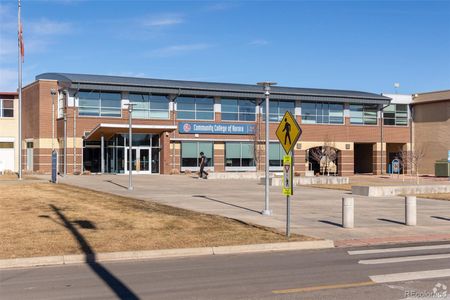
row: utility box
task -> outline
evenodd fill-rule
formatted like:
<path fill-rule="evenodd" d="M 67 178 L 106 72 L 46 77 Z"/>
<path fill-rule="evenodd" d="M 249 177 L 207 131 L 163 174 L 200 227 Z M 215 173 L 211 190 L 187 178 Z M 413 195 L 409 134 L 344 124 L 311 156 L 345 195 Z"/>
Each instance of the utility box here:
<path fill-rule="evenodd" d="M 435 164 L 435 176 L 440 177 L 450 177 L 450 162 L 449 162 L 445 159 L 441 159 L 443 160 L 437 160 Z"/>

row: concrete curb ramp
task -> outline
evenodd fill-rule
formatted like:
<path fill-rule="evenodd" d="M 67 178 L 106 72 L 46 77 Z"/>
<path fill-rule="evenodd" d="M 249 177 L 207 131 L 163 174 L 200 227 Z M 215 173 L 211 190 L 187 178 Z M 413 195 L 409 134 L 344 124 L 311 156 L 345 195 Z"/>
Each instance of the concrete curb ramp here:
<path fill-rule="evenodd" d="M 320 240 L 318 241 L 308 241 L 277 243 L 243 245 L 194 248 L 155 250 L 143 251 L 116 252 L 81 255 L 71 255 L 53 256 L 26 258 L 6 259 L 0 260 L 0 269 L 43 266 L 60 265 L 100 262 L 129 260 L 152 259 L 163 258 L 184 257 L 208 255 L 217 255 L 261 252 L 282 251 L 334 248 L 334 242 L 330 240 Z"/>

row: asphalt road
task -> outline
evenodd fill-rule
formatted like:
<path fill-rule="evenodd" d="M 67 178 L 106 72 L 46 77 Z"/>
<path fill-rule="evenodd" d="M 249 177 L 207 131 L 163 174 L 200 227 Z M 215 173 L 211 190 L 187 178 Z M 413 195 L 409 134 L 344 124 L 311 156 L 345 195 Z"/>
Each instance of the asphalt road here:
<path fill-rule="evenodd" d="M 436 286 L 438 293 L 447 293 L 450 300 L 450 243 L 426 244 L 426 248 L 397 249 L 406 245 L 392 246 L 280 252 L 255 254 L 223 255 L 170 259 L 60 266 L 4 270 L 0 270 L 0 299 L 7 299 L 256 299 L 405 299 L 409 296 L 420 295 L 431 296 L 432 291 Z M 367 253 L 348 253 L 352 250 L 383 249 L 398 248 L 393 252 Z M 411 272 L 406 278 L 400 273 Z M 408 247 L 425 246 L 416 244 Z M 415 276 L 423 279 L 412 280 Z M 390 274 L 394 275 L 375 277 Z"/>

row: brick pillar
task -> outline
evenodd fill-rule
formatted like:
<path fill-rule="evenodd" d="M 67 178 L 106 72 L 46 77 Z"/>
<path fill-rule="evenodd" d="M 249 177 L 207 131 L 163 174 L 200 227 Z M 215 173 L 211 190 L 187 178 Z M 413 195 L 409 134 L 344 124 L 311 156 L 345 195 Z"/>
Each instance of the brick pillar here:
<path fill-rule="evenodd" d="M 161 146 L 160 155 L 160 174 L 170 174 L 171 169 L 171 165 L 170 144 L 170 140 L 169 133 L 165 132 L 163 132 L 160 136 L 160 148 Z"/>
<path fill-rule="evenodd" d="M 354 149 L 352 148 L 348 150 L 342 150 L 338 151 L 338 174 L 341 176 L 353 176 L 354 174 Z"/>
<path fill-rule="evenodd" d="M 298 142 L 298 143 L 294 149 L 294 172 L 300 172 L 300 175 L 303 176 L 305 175 L 305 170 L 307 169 L 305 165 L 306 151 L 302 149 L 297 149 L 297 146 L 302 143 L 300 142 Z"/>
<path fill-rule="evenodd" d="M 225 170 L 225 143 L 223 142 L 214 142 L 214 171 L 217 172 L 224 172 Z"/>

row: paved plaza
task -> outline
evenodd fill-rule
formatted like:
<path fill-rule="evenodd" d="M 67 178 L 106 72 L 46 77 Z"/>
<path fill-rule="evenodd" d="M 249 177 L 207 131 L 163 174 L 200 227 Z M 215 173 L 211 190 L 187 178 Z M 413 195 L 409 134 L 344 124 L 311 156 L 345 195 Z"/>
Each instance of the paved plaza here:
<path fill-rule="evenodd" d="M 91 175 L 89 176 L 70 176 L 60 179 L 60 183 L 64 183 L 119 195 L 157 202 L 200 212 L 219 215 L 284 231 L 286 214 L 286 198 L 281 193 L 280 187 L 270 187 L 270 207 L 273 212 L 272 216 L 264 216 L 260 213 L 264 206 L 264 187 L 255 180 L 202 180 L 193 175 L 141 175 L 133 176 L 134 191 L 127 190 L 128 175 Z M 355 229 L 345 229 L 341 227 L 341 198 L 351 192 L 301 186 L 296 188 L 292 200 L 291 228 L 294 233 L 335 240 L 368 239 L 394 239 L 398 237 L 432 236 L 447 235 L 450 239 L 450 201 L 423 199 L 417 199 L 418 226 L 411 227 L 403 225 L 405 209 L 403 197 L 376 198 L 372 197 L 355 196 Z"/>

